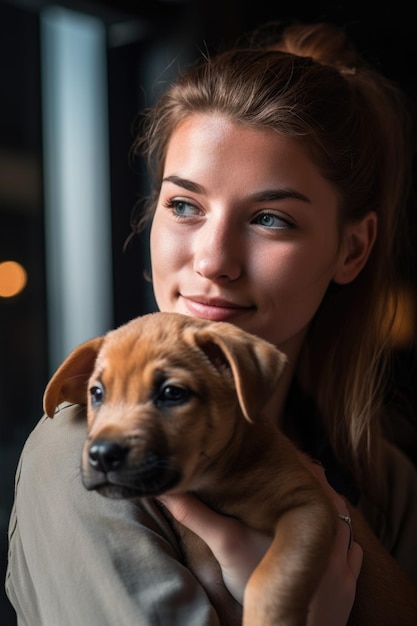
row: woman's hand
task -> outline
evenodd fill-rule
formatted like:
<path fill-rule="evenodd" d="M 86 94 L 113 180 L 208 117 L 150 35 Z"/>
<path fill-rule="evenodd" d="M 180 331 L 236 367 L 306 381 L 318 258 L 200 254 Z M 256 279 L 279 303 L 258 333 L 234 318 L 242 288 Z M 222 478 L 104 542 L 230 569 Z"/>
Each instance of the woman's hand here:
<path fill-rule="evenodd" d="M 329 563 L 311 602 L 308 622 L 308 626 L 346 626 L 355 599 L 356 587 L 362 564 L 363 554 L 361 546 L 352 539 L 350 526 L 341 519 L 339 525 Z M 334 504 L 336 511 L 341 515 L 349 517 L 349 511 L 344 500 L 327 482 L 324 469 L 321 465 L 311 461 L 307 456 L 300 453 L 301 459 L 316 476 Z"/>
<path fill-rule="evenodd" d="M 261 560 L 271 544 L 271 537 L 253 530 L 233 518 L 220 515 L 209 508 L 191 494 L 163 496 L 159 498 L 175 518 L 203 539 L 211 549 L 221 568 L 224 582 L 229 591 L 238 602 L 242 603 L 245 587 L 253 571 Z M 351 542 L 349 525 L 341 519 L 327 569 L 311 602 L 308 622 L 308 626 L 345 626 L 352 608 L 355 596 L 356 584 L 361 568 L 363 555 L 361 547 L 355 542 Z M 301 455 L 302 460 L 317 477 L 328 492 L 339 514 L 348 516 L 349 512 L 343 499 L 328 484 L 322 467 L 312 462 L 305 455 Z"/>
<path fill-rule="evenodd" d="M 218 561 L 222 571 L 223 580 L 231 595 L 242 605 L 243 597 L 245 587 L 253 571 L 268 549 L 271 543 L 271 537 L 250 528 L 232 517 L 224 516 L 215 512 L 191 494 L 162 496 L 158 498 L 176 519 L 200 537 L 209 547 Z"/>

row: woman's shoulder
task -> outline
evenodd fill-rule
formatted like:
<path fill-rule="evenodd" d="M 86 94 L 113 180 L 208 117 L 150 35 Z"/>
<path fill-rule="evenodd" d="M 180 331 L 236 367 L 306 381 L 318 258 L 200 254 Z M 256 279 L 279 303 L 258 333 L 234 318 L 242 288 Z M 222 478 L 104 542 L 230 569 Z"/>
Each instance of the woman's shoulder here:
<path fill-rule="evenodd" d="M 148 626 L 173 623 L 211 625 L 217 624 L 217 618 L 205 592 L 182 562 L 179 542 L 161 508 L 153 501 L 114 500 L 84 488 L 81 475 L 81 461 L 82 449 L 87 435 L 85 406 L 62 404 L 52 419 L 43 416 L 34 427 L 25 444 L 16 473 L 15 499 L 9 525 L 9 554 L 6 587 L 7 593 L 20 619 L 29 614 L 36 624 L 87 624 L 94 626 L 105 623 L 128 626 L 139 623 Z"/>
<path fill-rule="evenodd" d="M 358 506 L 388 551 L 396 558 L 417 584 L 417 531 L 417 469 L 409 457 L 394 444 L 384 439 L 381 446 L 383 479 L 386 486 L 386 502 L 384 506 L 377 506 L 367 497 L 362 495 Z"/>
<path fill-rule="evenodd" d="M 34 426 L 27 439 L 25 444 L 25 448 L 31 445 L 34 439 L 37 443 L 39 439 L 48 438 L 48 436 L 58 436 L 63 431 L 77 432 L 82 436 L 86 436 L 86 427 L 87 423 L 86 412 L 86 406 L 64 402 L 57 407 L 53 417 L 51 418 L 44 414 Z"/>
<path fill-rule="evenodd" d="M 54 471 L 54 467 L 59 466 L 63 462 L 67 462 L 69 458 L 74 459 L 79 462 L 82 446 L 87 434 L 86 406 L 82 405 L 72 404 L 65 402 L 58 406 L 54 416 L 50 419 L 45 413 L 33 426 L 24 443 L 18 466 L 18 474 L 22 465 L 34 464 L 39 473 L 45 470 L 49 472 Z"/>

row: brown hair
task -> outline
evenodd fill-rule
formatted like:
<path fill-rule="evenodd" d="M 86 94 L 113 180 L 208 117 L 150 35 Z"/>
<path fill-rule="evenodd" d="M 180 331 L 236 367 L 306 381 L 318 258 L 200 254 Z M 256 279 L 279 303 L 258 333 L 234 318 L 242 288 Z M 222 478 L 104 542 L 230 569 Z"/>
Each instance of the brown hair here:
<path fill-rule="evenodd" d="M 350 285 L 331 285 L 315 317 L 308 340 L 310 371 L 315 374 L 310 387 L 331 444 L 340 462 L 353 473 L 361 487 L 370 493 L 378 484 L 378 463 L 379 421 L 384 395 L 383 385 L 388 364 L 389 342 L 388 302 L 396 292 L 396 232 L 404 212 L 408 190 L 411 156 L 409 143 L 410 127 L 404 95 L 396 86 L 364 61 L 341 29 L 329 24 L 293 25 L 283 30 L 278 38 L 254 39 L 248 47 L 237 47 L 210 58 L 204 58 L 183 72 L 145 115 L 142 130 L 134 145 L 135 152 L 145 154 L 153 177 L 153 193 L 146 218 L 152 217 L 160 187 L 168 142 L 177 124 L 192 113 L 218 112 L 241 124 L 257 129 L 269 128 L 282 135 L 298 138 L 326 178 L 334 184 L 339 194 L 341 224 L 359 219 L 374 210 L 378 217 L 378 236 L 366 267 Z"/>

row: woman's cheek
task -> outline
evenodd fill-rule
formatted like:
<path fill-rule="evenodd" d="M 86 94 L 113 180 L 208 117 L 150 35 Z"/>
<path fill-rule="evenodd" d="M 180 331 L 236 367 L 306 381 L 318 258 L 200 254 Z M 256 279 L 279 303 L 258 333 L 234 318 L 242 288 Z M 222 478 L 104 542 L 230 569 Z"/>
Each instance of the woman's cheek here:
<path fill-rule="evenodd" d="M 171 293 L 177 293 L 176 274 L 182 264 L 182 259 L 184 252 L 184 242 L 180 241 L 173 231 L 173 229 L 167 229 L 161 224 L 161 220 L 155 218 L 150 235 L 151 263 L 153 291 L 157 303 L 160 310 L 168 311 L 172 310 Z"/>
<path fill-rule="evenodd" d="M 165 277 L 168 278 L 167 273 L 173 271 L 182 265 L 187 248 L 187 246 L 184 241 L 171 232 L 162 232 L 156 230 L 154 235 L 151 238 L 151 261 L 153 273 L 165 274 Z"/>

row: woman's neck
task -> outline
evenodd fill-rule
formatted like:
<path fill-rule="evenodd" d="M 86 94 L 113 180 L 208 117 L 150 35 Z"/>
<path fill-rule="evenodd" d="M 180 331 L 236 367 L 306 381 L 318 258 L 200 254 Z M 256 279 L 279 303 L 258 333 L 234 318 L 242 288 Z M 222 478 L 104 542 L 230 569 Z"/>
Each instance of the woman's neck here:
<path fill-rule="evenodd" d="M 295 371 L 296 363 L 290 359 L 278 384 L 276 389 L 266 404 L 263 412 L 270 418 L 271 422 L 275 423 L 278 427 L 282 427 L 284 420 L 284 411 L 290 387 L 292 383 Z"/>
<path fill-rule="evenodd" d="M 307 329 L 305 329 L 295 337 L 279 348 L 287 357 L 288 361 L 276 390 L 267 403 L 264 410 L 266 415 L 270 417 L 271 421 L 281 428 L 284 422 L 284 417 L 285 407 L 290 389 L 298 368 L 300 357 L 304 347 Z"/>

